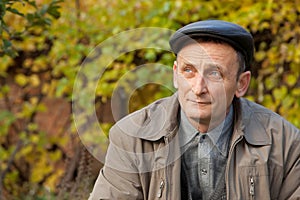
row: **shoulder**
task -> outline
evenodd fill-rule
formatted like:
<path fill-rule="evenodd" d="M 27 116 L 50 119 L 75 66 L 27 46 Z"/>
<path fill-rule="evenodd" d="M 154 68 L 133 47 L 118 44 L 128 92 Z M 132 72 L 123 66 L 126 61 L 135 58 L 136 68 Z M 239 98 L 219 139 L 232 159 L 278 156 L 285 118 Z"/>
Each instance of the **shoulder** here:
<path fill-rule="evenodd" d="M 258 104 L 242 98 L 241 100 L 242 116 L 244 125 L 246 129 L 252 132 L 258 132 L 267 134 L 272 141 L 274 138 L 288 139 L 290 141 L 300 141 L 300 130 L 288 121 L 278 114 L 263 106 Z"/>
<path fill-rule="evenodd" d="M 169 97 L 163 98 L 156 101 L 143 108 L 132 113 L 126 116 L 119 121 L 111 128 L 110 132 L 109 137 L 120 137 L 127 136 L 131 137 L 147 139 L 147 138 L 154 139 L 160 137 L 160 133 L 164 130 L 169 128 L 170 126 L 174 126 L 174 123 L 176 123 L 177 115 L 179 104 L 177 100 L 177 93 Z"/>

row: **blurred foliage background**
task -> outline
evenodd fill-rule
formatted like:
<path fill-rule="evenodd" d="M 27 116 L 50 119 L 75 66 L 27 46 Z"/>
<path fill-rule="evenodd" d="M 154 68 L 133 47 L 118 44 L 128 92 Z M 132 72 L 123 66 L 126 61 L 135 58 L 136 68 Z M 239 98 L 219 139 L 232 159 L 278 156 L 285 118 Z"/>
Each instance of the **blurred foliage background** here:
<path fill-rule="evenodd" d="M 252 71 L 253 76 L 247 98 L 259 103 L 278 113 L 298 127 L 300 127 L 300 78 L 300 1 L 256 1 L 252 0 L 238 1 L 213 0 L 209 1 L 159 0 L 146 1 L 118 0 L 105 1 L 97 0 L 0 0 L 0 157 L 0 199 L 87 199 L 98 172 L 101 166 L 80 143 L 72 116 L 72 91 L 76 75 L 82 63 L 94 47 L 110 37 L 123 31 L 144 27 L 159 27 L 175 30 L 188 23 L 206 19 L 222 19 L 237 23 L 248 29 L 254 35 L 256 51 L 255 61 Z M 99 120 L 105 132 L 115 121 L 111 114 L 110 103 L 112 92 L 121 76 L 128 71 L 148 63 L 160 63 L 171 67 L 175 57 L 171 52 L 152 49 L 140 49 L 125 54 L 112 62 L 100 81 L 96 93 L 95 106 Z M 171 94 L 172 90 L 156 84 L 147 84 L 137 89 L 131 96 L 129 112 L 135 110 L 157 99 Z M 114 47 L 107 50 L 113 53 Z M 120 118 L 125 113 L 119 113 Z M 103 143 L 104 150 L 107 144 Z"/>

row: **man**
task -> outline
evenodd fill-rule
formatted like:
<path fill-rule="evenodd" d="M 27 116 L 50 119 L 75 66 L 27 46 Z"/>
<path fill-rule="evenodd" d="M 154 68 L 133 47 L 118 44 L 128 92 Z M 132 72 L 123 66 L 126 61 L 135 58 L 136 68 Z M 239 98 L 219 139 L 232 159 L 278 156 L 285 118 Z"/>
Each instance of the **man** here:
<path fill-rule="evenodd" d="M 208 20 L 192 23 L 178 30 L 170 39 L 170 47 L 177 56 L 173 66 L 174 78 L 174 85 L 178 90 L 173 96 L 159 100 L 144 108 L 120 120 L 110 131 L 110 145 L 108 149 L 105 166 L 101 171 L 89 199 L 166 199 L 173 200 L 182 199 L 186 200 L 204 199 L 300 199 L 300 135 L 298 129 L 278 115 L 267 109 L 241 97 L 246 93 L 249 84 L 251 75 L 250 71 L 254 48 L 252 36 L 242 26 L 219 20 Z"/>

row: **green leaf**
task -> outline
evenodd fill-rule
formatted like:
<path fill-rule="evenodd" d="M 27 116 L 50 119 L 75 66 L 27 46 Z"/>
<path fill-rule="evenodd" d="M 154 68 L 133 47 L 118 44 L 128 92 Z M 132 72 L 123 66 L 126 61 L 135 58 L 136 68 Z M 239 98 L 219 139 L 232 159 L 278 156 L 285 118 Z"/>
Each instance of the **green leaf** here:
<path fill-rule="evenodd" d="M 57 97 L 61 97 L 67 89 L 69 85 L 69 81 L 65 78 L 61 78 L 63 79 L 59 80 L 57 85 L 56 92 L 55 96 Z"/>
<path fill-rule="evenodd" d="M 6 10 L 10 12 L 18 15 L 23 17 L 24 15 L 25 14 L 21 13 L 16 9 L 10 7 L 9 6 Z"/>
<path fill-rule="evenodd" d="M 0 120 L 1 122 L 5 122 L 5 124 L 9 125 L 14 122 L 16 118 L 15 118 L 14 114 L 6 110 L 2 111 L 0 113 Z"/>
<path fill-rule="evenodd" d="M 16 118 L 13 113 L 10 112 L 6 110 L 2 111 L 0 111 L 0 136 L 3 136 L 7 134 L 10 126 L 16 119 Z"/>
<path fill-rule="evenodd" d="M 48 14 L 49 14 L 56 19 L 58 19 L 60 17 L 60 13 L 58 9 L 60 8 L 59 2 L 60 3 L 64 1 L 61 0 L 57 0 L 53 1 L 50 5 L 50 6 L 48 10 Z"/>
<path fill-rule="evenodd" d="M 48 12 L 49 6 L 48 4 L 44 4 L 42 7 L 42 8 L 39 12 L 40 15 L 42 16 L 46 14 Z"/>
<path fill-rule="evenodd" d="M 4 48 L 7 49 L 11 47 L 12 45 L 12 44 L 9 40 L 5 39 L 3 39 Z"/>
<path fill-rule="evenodd" d="M 0 4 L 0 16 L 1 22 L 3 20 L 3 16 L 4 16 L 6 12 L 6 8 L 5 3 L 1 1 Z"/>

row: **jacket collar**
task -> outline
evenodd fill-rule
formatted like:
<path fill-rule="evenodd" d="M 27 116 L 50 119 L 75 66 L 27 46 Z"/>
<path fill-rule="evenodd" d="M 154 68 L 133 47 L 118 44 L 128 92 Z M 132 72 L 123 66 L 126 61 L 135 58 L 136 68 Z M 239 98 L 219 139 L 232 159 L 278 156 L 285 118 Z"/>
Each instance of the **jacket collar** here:
<path fill-rule="evenodd" d="M 173 137 L 177 134 L 178 124 L 177 115 L 178 117 L 179 104 L 177 96 L 177 92 L 171 96 L 158 100 L 142 109 L 130 114 L 119 121 L 116 125 L 121 131 L 133 137 L 141 138 L 142 139 L 152 141 L 156 141 L 162 138 L 167 137 Z"/>
<path fill-rule="evenodd" d="M 152 141 L 156 141 L 164 137 L 173 137 L 177 134 L 178 130 L 178 114 L 180 105 L 179 105 L 177 92 L 170 97 L 159 100 L 145 108 L 143 111 L 147 113 L 147 122 L 144 122 L 142 134 L 137 136 L 143 139 Z M 235 129 L 234 134 L 243 135 L 248 143 L 255 145 L 267 145 L 271 144 L 271 140 L 267 133 L 265 128 L 268 123 L 270 112 L 265 108 L 259 105 L 242 98 L 236 99 L 237 101 L 234 106 L 235 122 Z"/>
<path fill-rule="evenodd" d="M 246 141 L 252 145 L 269 145 L 271 144 L 271 140 L 267 133 L 266 128 L 270 118 L 270 111 L 263 107 L 246 99 L 240 98 L 241 99 L 237 99 L 237 105 L 240 109 L 235 111 L 237 115 L 240 115 L 235 118 L 238 119 L 235 123 L 235 129 L 237 134 L 242 135 L 245 137 Z"/>

